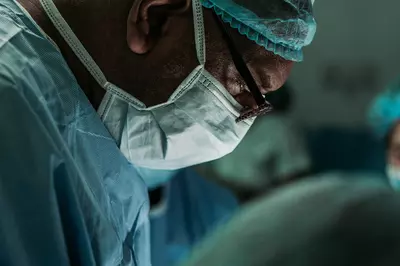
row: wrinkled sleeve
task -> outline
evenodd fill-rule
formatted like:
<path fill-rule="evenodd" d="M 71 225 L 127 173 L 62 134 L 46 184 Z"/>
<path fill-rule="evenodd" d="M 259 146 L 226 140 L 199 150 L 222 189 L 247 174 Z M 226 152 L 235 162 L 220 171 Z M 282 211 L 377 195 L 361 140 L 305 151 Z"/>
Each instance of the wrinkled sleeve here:
<path fill-rule="evenodd" d="M 95 265 L 84 223 L 80 215 L 81 210 L 77 207 L 74 187 L 71 183 L 71 176 L 74 172 L 66 166 L 65 162 L 56 139 L 56 131 L 52 132 L 42 123 L 47 118 L 39 117 L 34 111 L 32 104 L 25 99 L 23 93 L 13 89 L 13 85 L 6 85 L 3 78 L 0 82 L 0 123 L 2 124 L 0 132 L 0 211 L 1 215 L 0 224 L 0 265 L 14 266 L 37 265 L 45 266 L 64 265 Z"/>
<path fill-rule="evenodd" d="M 137 228 L 134 235 L 133 239 L 133 243 L 132 247 L 135 249 L 135 253 L 137 257 L 137 266 L 151 266 L 151 256 L 149 247 L 150 247 L 150 233 L 149 210 L 149 205 L 146 201 L 142 206 L 139 212 Z"/>

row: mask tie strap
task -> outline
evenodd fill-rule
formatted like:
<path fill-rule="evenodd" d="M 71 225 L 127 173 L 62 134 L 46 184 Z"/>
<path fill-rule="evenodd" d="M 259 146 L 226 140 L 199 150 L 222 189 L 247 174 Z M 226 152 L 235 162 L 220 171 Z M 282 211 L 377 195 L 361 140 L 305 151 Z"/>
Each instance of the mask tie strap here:
<path fill-rule="evenodd" d="M 50 19 L 57 30 L 63 38 L 67 43 L 74 53 L 96 81 L 106 92 L 105 97 L 110 98 L 112 93 L 112 95 L 117 95 L 120 97 L 141 108 L 147 107 L 141 102 L 126 92 L 112 84 L 108 82 L 104 74 L 89 53 L 84 47 L 78 38 L 65 20 L 52 0 L 39 0 L 42 6 L 47 15 Z M 99 108 L 98 112 L 102 117 L 104 104 L 102 103 Z"/>
<path fill-rule="evenodd" d="M 50 19 L 55 27 L 72 50 L 75 54 L 97 82 L 103 89 L 108 90 L 107 81 L 106 77 L 90 55 L 81 43 L 68 24 L 64 19 L 55 5 L 52 0 L 39 0 L 42 6 L 47 15 Z"/>
<path fill-rule="evenodd" d="M 199 0 L 193 0 L 192 3 L 194 22 L 194 26 L 195 40 L 197 56 L 200 65 L 204 66 L 206 61 L 206 52 L 205 35 L 204 24 L 203 13 L 203 9 L 202 5 Z"/>

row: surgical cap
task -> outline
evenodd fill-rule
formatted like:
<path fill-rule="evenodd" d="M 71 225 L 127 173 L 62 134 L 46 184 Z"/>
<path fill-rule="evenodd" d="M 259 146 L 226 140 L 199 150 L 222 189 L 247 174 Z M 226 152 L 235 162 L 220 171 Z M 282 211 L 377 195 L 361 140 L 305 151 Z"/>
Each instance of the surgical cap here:
<path fill-rule="evenodd" d="M 373 102 L 368 114 L 369 123 L 372 127 L 373 131 L 380 137 L 385 137 L 392 127 L 397 120 L 400 120 L 400 76 L 397 80 L 388 86 L 387 90 L 378 95 Z"/>
<path fill-rule="evenodd" d="M 288 60 L 295 61 L 302 61 L 303 57 L 302 48 L 311 43 L 316 31 L 316 22 L 313 16 L 311 0 L 202 0 L 203 5 L 208 8 L 213 8 L 217 14 L 221 16 L 223 20 L 251 40 L 264 47 L 268 50 Z"/>

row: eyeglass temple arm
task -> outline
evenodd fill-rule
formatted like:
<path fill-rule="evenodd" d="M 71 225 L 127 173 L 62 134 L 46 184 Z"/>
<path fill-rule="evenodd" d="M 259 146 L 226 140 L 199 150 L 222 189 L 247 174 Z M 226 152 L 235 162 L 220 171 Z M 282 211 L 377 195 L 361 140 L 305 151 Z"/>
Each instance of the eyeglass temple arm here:
<path fill-rule="evenodd" d="M 221 17 L 214 12 L 212 13 L 218 22 L 218 25 L 221 31 L 230 51 L 233 61 L 240 75 L 241 75 L 253 96 L 258 106 L 266 105 L 266 100 L 260 91 L 251 73 L 243 59 L 242 55 L 238 51 L 232 40 L 232 38 L 226 27 L 225 22 L 220 18 Z"/>

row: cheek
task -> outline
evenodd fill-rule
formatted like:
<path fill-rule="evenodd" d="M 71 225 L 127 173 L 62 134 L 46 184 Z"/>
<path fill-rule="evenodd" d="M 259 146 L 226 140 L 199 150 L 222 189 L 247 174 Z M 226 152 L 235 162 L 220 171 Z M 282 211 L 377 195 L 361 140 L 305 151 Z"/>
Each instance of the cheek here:
<path fill-rule="evenodd" d="M 272 80 L 272 90 L 274 90 L 278 89 L 284 85 L 288 79 L 289 77 L 294 64 L 294 62 L 285 60 L 277 60 L 276 68 L 271 71 L 275 71 L 275 80 Z"/>

